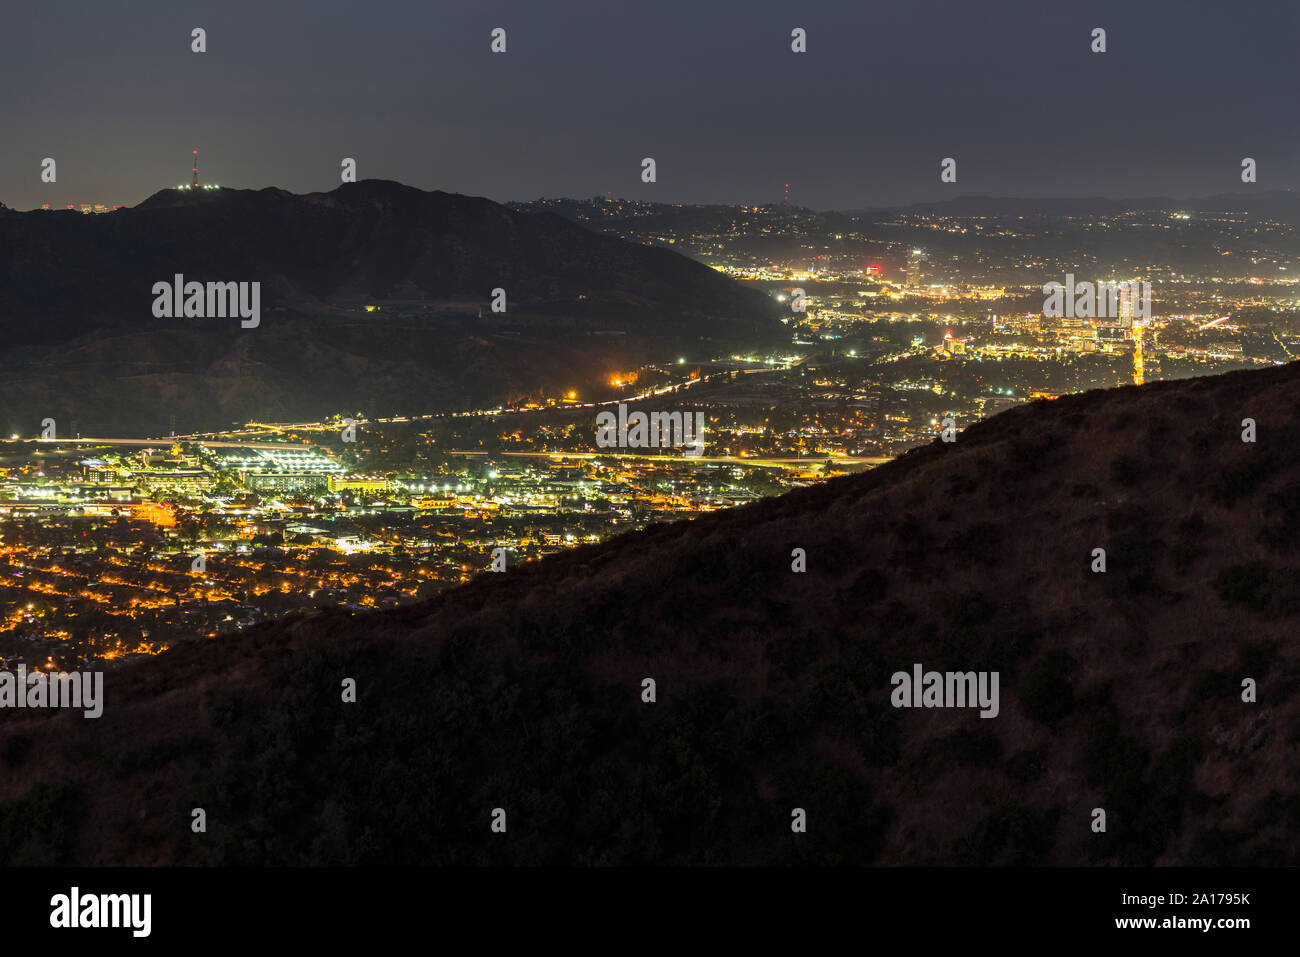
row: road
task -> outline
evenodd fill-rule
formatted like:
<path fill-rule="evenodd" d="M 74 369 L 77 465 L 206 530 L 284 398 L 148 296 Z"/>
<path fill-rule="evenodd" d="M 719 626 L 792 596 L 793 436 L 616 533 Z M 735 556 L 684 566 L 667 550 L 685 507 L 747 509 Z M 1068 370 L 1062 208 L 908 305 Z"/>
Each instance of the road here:
<path fill-rule="evenodd" d="M 223 448 L 247 448 L 277 450 L 284 450 L 286 443 L 278 443 L 247 441 L 228 441 L 201 439 L 192 439 L 186 436 L 158 438 L 92 438 L 19 439 L 5 438 L 0 440 L 0 445 L 18 446 L 30 442 L 43 446 L 80 445 L 159 447 L 169 446 L 176 441 L 201 441 L 204 446 Z"/>
<path fill-rule="evenodd" d="M 0 443 L 19 444 L 30 441 L 53 446 L 68 444 L 131 446 L 157 446 L 179 441 L 201 442 L 205 446 L 217 448 L 283 449 L 285 444 L 209 438 L 216 435 L 231 436 L 254 430 L 277 433 L 322 431 L 339 432 L 343 427 L 339 421 L 325 422 L 276 423 L 248 422 L 243 429 L 216 433 L 212 432 L 153 438 L 1 439 Z M 448 417 L 476 417 L 531 414 L 604 407 L 636 402 L 681 392 L 707 382 L 731 377 L 733 371 L 743 374 L 770 372 L 775 369 L 757 369 L 727 370 L 628 396 L 592 403 L 572 403 L 529 409 L 503 408 L 445 413 L 435 413 L 353 420 L 354 425 L 402 423 Z M 750 459 L 739 459 L 743 463 L 757 461 Z M 710 461 L 727 461 L 727 459 L 714 459 Z"/>
<path fill-rule="evenodd" d="M 748 466 L 768 466 L 790 468 L 804 468 L 822 465 L 829 460 L 836 464 L 858 464 L 876 466 L 891 461 L 891 457 L 871 457 L 827 456 L 792 458 L 770 458 L 727 456 L 702 456 L 641 454 L 610 450 L 595 452 L 495 452 L 475 450 L 450 450 L 443 454 L 465 456 L 483 456 L 561 458 L 587 460 L 598 458 L 616 458 L 654 461 L 718 463 Z"/>

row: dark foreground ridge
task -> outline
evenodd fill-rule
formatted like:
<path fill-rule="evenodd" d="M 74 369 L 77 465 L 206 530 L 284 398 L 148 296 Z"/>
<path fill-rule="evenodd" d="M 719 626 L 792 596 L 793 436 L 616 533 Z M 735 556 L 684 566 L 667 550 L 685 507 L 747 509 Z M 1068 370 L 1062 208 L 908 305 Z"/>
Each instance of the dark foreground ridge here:
<path fill-rule="evenodd" d="M 254 864 L 831 863 L 878 864 L 1280 864 L 1300 861 L 1296 620 L 1300 615 L 1299 364 L 1274 369 L 1091 393 L 1017 408 L 872 471 L 686 523 L 660 526 L 471 582 L 418 607 L 382 614 L 318 613 L 259 626 L 233 638 L 196 642 L 106 676 L 104 717 L 0 712 L 0 856 L 12 863 Z M 984 720 L 975 709 L 893 709 L 890 676 L 916 664 L 939 671 L 1000 671 L 1000 714 Z M 791 572 L 793 548 L 807 550 L 808 572 Z M 1258 443 L 1242 443 L 1242 419 L 1257 421 Z M 806 810 L 807 833 L 792 833 L 791 809 Z M 205 809 L 207 833 L 191 832 L 192 809 Z M 1106 549 L 1107 572 L 1091 572 L 1093 549 Z M 493 808 L 507 812 L 507 833 L 491 831 Z M 1244 678 L 1258 683 L 1258 702 L 1242 702 Z M 657 681 L 657 702 L 642 702 L 644 678 Z M 357 702 L 341 701 L 345 678 L 356 679 Z M 1091 830 L 1095 807 L 1106 811 L 1106 833 Z"/>

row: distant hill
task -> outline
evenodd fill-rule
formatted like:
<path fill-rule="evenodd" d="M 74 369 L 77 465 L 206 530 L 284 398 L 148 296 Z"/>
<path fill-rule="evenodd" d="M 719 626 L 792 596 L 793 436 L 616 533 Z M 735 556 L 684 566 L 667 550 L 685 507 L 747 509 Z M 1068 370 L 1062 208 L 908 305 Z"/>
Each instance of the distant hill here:
<path fill-rule="evenodd" d="M 677 204 L 605 199 L 556 199 L 508 203 L 509 208 L 525 212 L 552 211 L 569 219 L 579 221 L 594 219 L 659 226 L 698 221 L 714 223 L 734 220 L 738 212 L 761 212 L 771 217 L 838 226 L 900 212 L 961 216 L 1002 217 L 1029 216 L 1057 217 L 1072 216 L 1108 216 L 1130 211 L 1200 211 L 1207 212 L 1240 211 L 1289 222 L 1300 219 L 1300 193 L 1290 189 L 1273 190 L 1244 188 L 1240 191 L 1197 197 L 1005 197 L 965 194 L 938 201 L 845 210 L 816 211 L 805 207 L 772 204 L 756 207 L 731 205 Z M 626 221 L 620 218 L 620 210 L 626 210 Z"/>
<path fill-rule="evenodd" d="M 847 212 L 819 212 L 795 206 L 720 206 L 655 203 L 606 199 L 552 199 L 512 205 L 523 212 L 553 212 L 611 236 L 639 242 L 669 244 L 707 261 L 777 262 L 806 268 L 819 294 L 829 291 L 811 276 L 825 269 L 834 275 L 877 264 L 887 279 L 896 279 L 906 270 L 909 251 L 920 247 L 931 264 L 933 281 L 1040 289 L 1049 278 L 1082 269 L 1102 274 L 1149 276 L 1158 284 L 1168 272 L 1245 283 L 1262 276 L 1285 280 L 1300 252 L 1300 222 L 1300 194 L 1290 190 L 1253 190 L 1196 198 L 1036 198 L 960 196 L 938 202 Z M 940 225 L 936 219 L 963 220 L 959 229 Z M 1226 253 L 1250 248 L 1249 257 Z M 1009 311 L 1023 306 L 1006 304 Z"/>
<path fill-rule="evenodd" d="M 0 318 L 6 374 L 0 397 L 9 429 L 29 434 L 46 415 L 78 422 L 82 431 L 112 426 L 140 434 L 159 431 L 174 414 L 182 430 L 220 426 L 244 415 L 318 416 L 352 406 L 416 412 L 548 384 L 549 374 L 586 375 L 648 357 L 664 359 L 688 344 L 711 354 L 719 341 L 752 345 L 781 340 L 772 300 L 670 250 L 640 246 L 591 232 L 558 216 L 517 213 L 485 199 L 421 190 L 386 181 L 364 181 L 324 193 L 296 195 L 280 190 L 163 190 L 133 208 L 92 216 L 66 211 L 0 212 Z M 162 319 L 152 316 L 153 285 L 179 274 L 192 282 L 261 282 L 261 326 L 242 330 L 237 319 Z M 495 314 L 488 308 L 495 288 L 506 290 L 507 313 Z M 531 347 L 492 338 L 522 328 Z M 597 342 L 594 331 L 624 333 Z"/>
<path fill-rule="evenodd" d="M 197 641 L 109 673 L 102 718 L 0 711 L 0 856 L 11 863 L 386 864 L 1294 864 L 1300 861 L 1300 651 L 1294 638 L 1300 614 L 1300 364 L 1091 393 L 1018 407 L 871 471 L 689 522 L 658 526 L 475 580 L 421 605 L 386 613 L 321 612 L 257 626 L 236 637 Z M 970 709 L 894 709 L 890 676 L 917 664 L 938 671 L 998 671 L 1001 710 L 989 720 Z M 493 808 L 507 811 L 507 833 L 490 832 Z M 208 833 L 191 833 L 191 811 L 204 808 Z M 791 833 L 792 809 L 806 810 L 807 833 Z M 1244 418 L 1256 420 L 1258 442 L 1240 440 Z M 806 550 L 807 572 L 791 571 L 793 549 Z M 340 700 L 346 678 L 356 680 L 356 703 Z M 655 679 L 657 701 L 643 702 L 643 679 Z M 1094 808 L 1106 810 L 1106 832 L 1093 832 Z M 1106 572 L 1091 570 L 1096 548 L 1106 549 Z M 1246 678 L 1256 682 L 1258 701 L 1242 702 Z"/>
<path fill-rule="evenodd" d="M 1128 211 L 1179 211 L 1192 210 L 1206 212 L 1239 211 L 1288 222 L 1300 221 L 1300 192 L 1285 190 L 1252 190 L 1189 198 L 1155 197 L 1116 199 L 1104 197 L 1065 197 L 1023 198 L 962 195 L 946 200 L 902 206 L 857 210 L 854 214 L 862 215 L 891 210 L 962 216 L 1082 216 L 1113 215 Z"/>

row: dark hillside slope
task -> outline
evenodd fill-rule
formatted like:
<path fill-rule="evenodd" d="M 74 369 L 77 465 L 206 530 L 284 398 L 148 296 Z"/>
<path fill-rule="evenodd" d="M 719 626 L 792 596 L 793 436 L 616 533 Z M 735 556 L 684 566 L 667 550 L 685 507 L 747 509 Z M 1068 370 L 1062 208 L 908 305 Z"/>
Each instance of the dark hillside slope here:
<path fill-rule="evenodd" d="M 443 863 L 1276 864 L 1300 862 L 1300 660 L 1295 635 L 1300 615 L 1300 365 L 1095 393 L 1017 408 L 873 471 L 686 523 L 661 526 L 478 580 L 416 608 L 382 614 L 326 613 L 263 625 L 230 640 L 197 642 L 108 674 L 103 718 L 0 713 L 0 855 L 11 862 L 142 863 Z M 1000 714 L 984 720 L 972 709 L 893 709 L 889 676 L 917 662 L 927 669 L 1000 671 Z M 807 810 L 808 833 L 791 833 L 791 809 Z M 808 572 L 791 572 L 791 549 L 807 550 Z M 506 809 L 508 833 L 491 833 L 491 811 Z M 207 811 L 208 833 L 190 832 L 194 807 Z M 1258 443 L 1240 441 L 1244 417 L 1258 422 Z M 1107 549 L 1107 572 L 1090 572 L 1093 548 Z M 357 703 L 340 701 L 343 679 L 357 680 Z M 1258 702 L 1241 701 L 1242 679 L 1258 682 Z M 643 678 L 655 678 L 658 701 L 642 703 Z M 1106 833 L 1091 831 L 1093 808 L 1106 809 Z"/>
<path fill-rule="evenodd" d="M 522 393 L 576 390 L 644 362 L 744 351 L 788 341 L 774 299 L 674 251 L 599 235 L 552 214 L 522 214 L 485 199 L 370 180 L 299 196 L 282 190 L 163 190 L 137 206 L 104 214 L 0 210 L 0 412 L 2 431 L 29 436 L 49 416 L 68 434 L 151 436 L 226 428 L 232 421 L 313 420 L 341 412 L 394 415 L 496 405 Z M 155 283 L 171 284 L 179 273 L 187 283 L 259 283 L 259 323 L 246 329 L 239 318 L 154 317 Z M 491 312 L 494 288 L 505 290 L 505 313 Z"/>
<path fill-rule="evenodd" d="M 6 333 L 6 346 L 60 341 L 101 331 L 156 331 L 186 323 L 152 317 L 153 284 L 181 273 L 190 281 L 261 281 L 263 309 L 401 301 L 472 300 L 487 308 L 493 287 L 505 287 L 511 308 L 595 311 L 607 321 L 639 308 L 668 312 L 712 335 L 731 329 L 747 335 L 780 334 L 771 300 L 697 262 L 663 248 L 642 246 L 602 236 L 552 214 L 521 214 L 484 198 L 418 189 L 390 181 L 366 180 L 327 192 L 297 195 L 280 189 L 162 190 L 136 206 L 93 217 L 66 211 L 0 211 L 0 328 Z"/>

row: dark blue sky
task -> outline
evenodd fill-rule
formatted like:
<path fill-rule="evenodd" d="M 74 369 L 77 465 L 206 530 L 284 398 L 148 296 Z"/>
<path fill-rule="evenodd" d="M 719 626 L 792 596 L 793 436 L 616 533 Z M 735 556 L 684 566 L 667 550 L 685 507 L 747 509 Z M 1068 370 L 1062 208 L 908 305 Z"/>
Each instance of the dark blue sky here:
<path fill-rule="evenodd" d="M 87 202 L 134 204 L 159 188 L 187 181 L 190 149 L 200 148 L 203 178 L 230 186 L 313 191 L 338 186 L 341 157 L 356 157 L 359 175 L 507 200 L 604 194 L 678 202 L 772 202 L 790 181 L 792 202 L 817 208 L 858 208 L 973 194 L 1052 196 L 1202 195 L 1238 189 L 1241 157 L 1259 161 L 1259 189 L 1299 186 L 1296 61 L 1300 5 L 1293 2 L 1002 2 L 728 2 L 717 0 L 466 2 L 221 0 L 213 3 L 52 0 L 4 10 L 0 42 L 0 200 L 15 208 Z M 956 186 L 939 183 L 939 161 L 949 155 L 959 161 Z M 40 183 L 40 160 L 48 155 L 58 162 L 58 183 Z M 807 28 L 809 53 L 790 53 L 790 29 Z M 489 53 L 489 30 L 508 30 L 508 53 Z M 190 53 L 190 29 L 207 28 L 208 53 Z M 1088 51 L 1094 26 L 1108 29 L 1108 53 Z M 640 183 L 640 159 L 658 160 L 658 183 Z"/>

